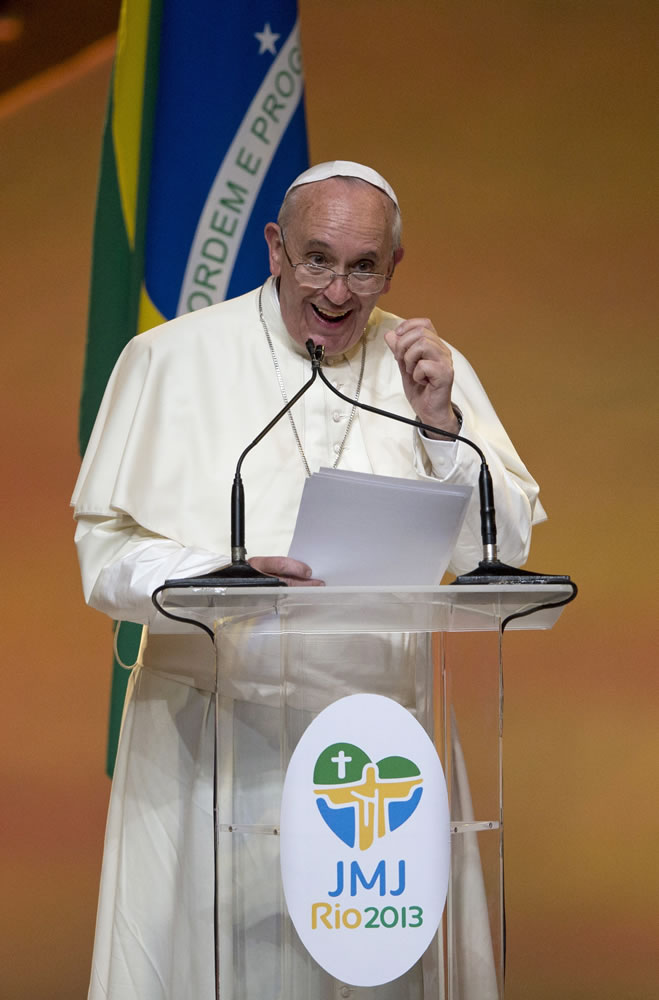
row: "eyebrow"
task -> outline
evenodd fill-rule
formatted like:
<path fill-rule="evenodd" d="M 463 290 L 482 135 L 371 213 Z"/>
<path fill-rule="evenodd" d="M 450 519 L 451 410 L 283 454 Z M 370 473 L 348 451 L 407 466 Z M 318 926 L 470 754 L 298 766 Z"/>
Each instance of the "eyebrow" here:
<path fill-rule="evenodd" d="M 328 253 L 331 258 L 336 256 L 334 249 L 324 241 L 319 239 L 311 238 L 305 245 L 304 253 L 312 252 L 315 250 L 322 250 Z M 379 250 L 373 249 L 368 249 L 355 255 L 354 260 L 371 259 L 369 260 L 377 261 L 379 254 Z"/>

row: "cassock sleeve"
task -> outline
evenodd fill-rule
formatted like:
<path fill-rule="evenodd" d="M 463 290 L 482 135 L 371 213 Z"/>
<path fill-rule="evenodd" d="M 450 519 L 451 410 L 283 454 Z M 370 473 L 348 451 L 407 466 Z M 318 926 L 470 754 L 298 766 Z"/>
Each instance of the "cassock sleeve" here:
<path fill-rule="evenodd" d="M 159 616 L 151 600 L 151 593 L 166 580 L 197 575 L 213 570 L 229 562 L 228 557 L 201 549 L 184 546 L 172 540 L 157 536 L 138 525 L 129 517 L 80 516 L 78 520 L 75 536 L 85 598 L 88 604 L 117 620 L 131 621 L 152 626 Z"/>
<path fill-rule="evenodd" d="M 150 334 L 142 334 L 125 347 L 108 383 L 83 462 L 72 499 L 77 524 L 75 537 L 85 597 L 89 604 L 116 619 L 152 624 L 157 615 L 151 601 L 152 591 L 166 579 L 189 576 L 214 569 L 230 561 L 225 554 L 178 541 L 176 524 L 167 530 L 176 510 L 173 505 L 174 491 L 167 488 L 167 483 L 157 483 L 152 471 L 156 465 L 168 475 L 168 468 L 177 468 L 173 460 L 176 434 L 171 415 L 163 409 L 163 397 L 167 391 L 158 361 L 154 359 Z"/>

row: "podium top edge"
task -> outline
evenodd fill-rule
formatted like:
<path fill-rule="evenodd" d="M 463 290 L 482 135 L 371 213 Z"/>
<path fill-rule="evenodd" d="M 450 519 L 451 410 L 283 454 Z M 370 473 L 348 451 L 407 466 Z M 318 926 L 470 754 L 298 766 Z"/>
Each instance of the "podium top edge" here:
<path fill-rule="evenodd" d="M 511 615 L 517 616 L 510 627 L 528 629 L 551 628 L 560 615 L 566 598 L 573 593 L 569 584 L 509 584 L 482 584 L 433 586 L 421 585 L 393 587 L 383 586 L 271 587 L 222 587 L 189 585 L 169 588 L 161 592 L 160 601 L 168 622 L 163 618 L 150 626 L 157 631 L 176 631 L 205 623 L 206 629 L 227 628 L 249 620 L 252 628 L 263 632 L 304 631 L 322 633 L 339 631 L 347 633 L 497 630 L 503 620 Z"/>
<path fill-rule="evenodd" d="M 207 597 L 217 596 L 222 597 L 232 596 L 241 597 L 270 597 L 321 600 L 326 596 L 375 595 L 384 595 L 389 594 L 393 597 L 409 595 L 425 596 L 429 598 L 453 598 L 471 595 L 516 595 L 518 599 L 536 596 L 568 596 L 571 592 L 571 587 L 567 584 L 539 584 L 531 585 L 521 584 L 455 585 L 354 586 L 329 586 L 261 587 L 231 587 L 189 586 L 184 588 L 168 587 L 163 594 L 185 589 L 189 594 Z"/>

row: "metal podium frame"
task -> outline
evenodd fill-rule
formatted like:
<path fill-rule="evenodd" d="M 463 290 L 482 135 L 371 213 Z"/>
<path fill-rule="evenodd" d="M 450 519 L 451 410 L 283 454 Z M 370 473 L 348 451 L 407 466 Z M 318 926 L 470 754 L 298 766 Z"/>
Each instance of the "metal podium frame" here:
<path fill-rule="evenodd" d="M 215 691 L 216 726 L 215 839 L 216 903 L 216 994 L 226 1000 L 502 1000 L 504 952 L 502 738 L 503 734 L 502 623 L 511 613 L 541 609 L 509 623 L 510 630 L 549 629 L 557 621 L 570 585 L 511 585 L 421 587 L 227 588 L 197 587 L 165 591 L 163 603 L 169 611 L 204 623 L 215 635 L 214 677 L 206 677 L 203 687 Z M 446 775 L 450 808 L 451 865 L 447 903 L 438 932 L 420 962 L 391 985 L 358 988 L 331 979 L 303 949 L 285 909 L 278 865 L 278 798 L 289 759 L 304 729 L 320 710 L 344 695 L 363 692 L 385 694 L 408 708 L 433 740 Z M 191 632 L 195 627 L 161 620 L 157 632 Z"/>

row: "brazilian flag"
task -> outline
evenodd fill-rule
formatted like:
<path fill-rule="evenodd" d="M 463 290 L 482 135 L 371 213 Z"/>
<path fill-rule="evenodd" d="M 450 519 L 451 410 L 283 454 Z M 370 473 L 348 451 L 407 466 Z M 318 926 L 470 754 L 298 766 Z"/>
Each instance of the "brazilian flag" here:
<path fill-rule="evenodd" d="M 180 314 L 244 293 L 262 282 L 268 271 L 263 228 L 275 216 L 289 182 L 308 165 L 299 28 L 295 0 L 250 0 L 249 5 L 230 0 L 123 0 L 104 136 L 94 236 L 87 348 L 80 417 L 80 448 L 84 452 L 109 375 L 122 348 L 136 334 Z M 107 766 L 112 774 L 128 672 L 115 659 Z M 142 626 L 122 622 L 116 640 L 121 662 L 135 662 Z"/>

